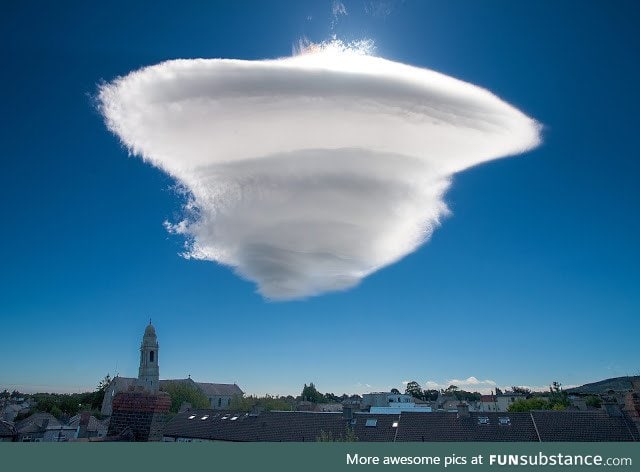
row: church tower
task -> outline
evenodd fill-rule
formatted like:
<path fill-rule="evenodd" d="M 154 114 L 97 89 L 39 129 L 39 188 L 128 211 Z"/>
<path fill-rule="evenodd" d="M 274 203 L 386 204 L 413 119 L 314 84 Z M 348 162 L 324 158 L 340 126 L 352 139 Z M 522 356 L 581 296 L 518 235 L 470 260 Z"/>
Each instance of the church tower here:
<path fill-rule="evenodd" d="M 140 349 L 140 361 L 138 381 L 138 385 L 142 385 L 147 390 L 154 392 L 159 391 L 159 371 L 158 358 L 159 346 L 154 326 L 150 322 L 145 330 Z"/>

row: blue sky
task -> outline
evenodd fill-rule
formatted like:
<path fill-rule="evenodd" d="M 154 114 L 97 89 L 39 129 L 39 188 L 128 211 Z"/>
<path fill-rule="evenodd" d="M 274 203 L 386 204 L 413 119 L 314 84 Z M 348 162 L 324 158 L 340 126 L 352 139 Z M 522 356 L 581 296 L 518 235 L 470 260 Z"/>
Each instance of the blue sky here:
<path fill-rule="evenodd" d="M 248 393 L 298 394 L 303 383 L 313 381 L 322 392 L 362 392 L 398 387 L 407 379 L 446 385 L 449 380 L 473 377 L 505 385 L 545 386 L 556 380 L 568 385 L 639 372 L 640 284 L 640 193 L 637 143 L 640 66 L 639 8 L 635 2 L 473 2 L 389 2 L 374 15 L 368 1 L 343 2 L 348 13 L 332 25 L 331 2 L 189 2 L 180 6 L 171 3 L 87 2 L 4 2 L 1 8 L 2 100 L 0 203 L 3 224 L 0 234 L 0 388 L 70 391 L 92 388 L 105 373 L 136 376 L 139 341 L 150 316 L 159 333 L 161 377 L 237 383 Z M 181 259 L 183 239 L 166 231 L 162 223 L 180 214 L 182 201 L 169 176 L 131 156 L 106 129 L 93 101 L 99 83 L 170 58 L 269 58 L 286 56 L 300 37 L 322 42 L 334 34 L 345 40 L 372 38 L 381 57 L 436 70 L 484 87 L 544 124 L 543 145 L 526 154 L 485 164 L 456 175 L 445 199 L 452 211 L 427 244 L 399 262 L 368 277 L 355 289 L 294 302 L 267 302 L 255 292 L 255 286 L 215 263 Z"/>

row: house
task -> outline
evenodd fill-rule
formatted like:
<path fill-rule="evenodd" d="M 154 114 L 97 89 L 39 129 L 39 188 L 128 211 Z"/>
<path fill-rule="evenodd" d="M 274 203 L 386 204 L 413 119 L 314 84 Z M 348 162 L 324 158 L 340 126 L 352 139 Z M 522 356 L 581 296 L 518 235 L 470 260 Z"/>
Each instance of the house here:
<path fill-rule="evenodd" d="M 66 442 L 77 438 L 77 428 L 69 425 L 60 423 L 61 424 L 55 425 L 49 424 L 46 428 L 43 434 L 42 442 Z"/>
<path fill-rule="evenodd" d="M 486 395 L 482 395 L 479 403 L 476 408 L 479 412 L 507 412 L 510 405 L 517 401 L 526 399 L 526 395 L 509 391 L 501 392 L 496 394 Z"/>
<path fill-rule="evenodd" d="M 31 408 L 32 402 L 28 400 L 18 402 L 12 399 L 12 400 L 4 402 L 4 405 L 0 411 L 0 419 L 9 422 L 13 422 L 18 414 L 26 412 Z"/>
<path fill-rule="evenodd" d="M 213 409 L 226 409 L 230 406 L 232 398 L 237 395 L 241 396 L 245 393 L 235 384 L 224 384 L 214 383 L 194 382 L 195 386 L 207 397 L 210 403 L 210 407 Z"/>
<path fill-rule="evenodd" d="M 0 420 L 0 442 L 12 442 L 17 440 L 17 432 L 13 424 L 7 421 Z"/>
<path fill-rule="evenodd" d="M 56 428 L 62 425 L 53 415 L 49 413 L 39 412 L 31 415 L 15 424 L 15 428 L 17 432 L 17 440 L 23 442 L 40 442 L 44 440 L 45 433 L 51 428 Z"/>
<path fill-rule="evenodd" d="M 349 410 L 343 413 L 323 412 L 296 412 L 274 411 L 258 413 L 222 412 L 211 410 L 194 410 L 176 415 L 165 427 L 163 441 L 168 442 L 230 441 L 235 442 L 314 442 L 323 436 L 333 439 L 345 438 L 349 428 L 360 441 L 372 442 L 377 441 L 393 442 L 399 418 L 393 415 L 372 415 L 368 413 L 353 413 Z"/>
<path fill-rule="evenodd" d="M 284 442 L 288 441 L 301 442 L 316 441 L 322 436 L 334 439 L 344 439 L 350 432 L 360 442 L 431 442 L 454 441 L 492 442 L 613 441 L 640 441 L 640 435 L 628 417 L 619 412 L 595 411 L 541 411 L 510 413 L 494 412 L 469 412 L 465 404 L 460 404 L 457 412 L 402 412 L 398 414 L 379 414 L 355 412 L 348 408 L 341 413 L 297 412 L 285 412 L 275 411 L 259 413 L 221 412 L 214 410 L 193 410 L 180 413 L 170 420 L 164 430 L 163 440 L 183 442 L 204 441 L 221 441 L 248 442 L 259 441 Z"/>
<path fill-rule="evenodd" d="M 69 426 L 75 428 L 77 432 L 76 438 L 99 438 L 106 437 L 108 429 L 108 422 L 99 420 L 95 416 L 91 415 L 87 412 L 73 416 L 69 420 Z"/>
<path fill-rule="evenodd" d="M 387 392 L 373 392 L 371 393 L 363 394 L 361 405 L 362 410 L 372 407 L 387 407 L 391 405 L 414 403 L 414 400 L 412 396 L 407 394 L 402 394 Z"/>

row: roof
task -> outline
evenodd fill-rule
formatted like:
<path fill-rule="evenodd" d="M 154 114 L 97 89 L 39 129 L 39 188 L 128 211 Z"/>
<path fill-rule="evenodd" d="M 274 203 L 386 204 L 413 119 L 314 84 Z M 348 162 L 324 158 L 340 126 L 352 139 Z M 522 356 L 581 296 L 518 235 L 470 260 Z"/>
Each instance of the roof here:
<path fill-rule="evenodd" d="M 323 431 L 335 439 L 344 438 L 347 428 L 352 428 L 359 442 L 382 441 L 386 442 L 455 441 L 493 442 L 586 441 L 638 441 L 638 434 L 624 417 L 613 417 L 604 412 L 546 411 L 507 413 L 469 413 L 468 417 L 448 412 L 403 412 L 396 415 L 364 413 L 354 413 L 353 419 L 347 419 L 341 413 L 272 411 L 256 414 L 223 412 L 207 409 L 186 411 L 178 414 L 167 423 L 164 433 L 167 437 L 233 441 L 294 441 L 298 442 L 316 441 Z"/>
<path fill-rule="evenodd" d="M 50 413 L 39 412 L 31 415 L 15 424 L 16 430 L 21 434 L 43 431 L 52 426 L 58 427 L 62 424 Z"/>
<path fill-rule="evenodd" d="M 150 321 L 149 325 L 146 326 L 144 334 L 144 337 L 156 337 L 156 333 L 155 328 Z"/>
<path fill-rule="evenodd" d="M 16 435 L 17 434 L 14 425 L 6 421 L 2 420 L 0 420 L 0 437 L 12 437 Z"/>
<path fill-rule="evenodd" d="M 378 420 L 376 427 L 366 426 L 366 421 L 373 415 L 365 414 L 355 414 L 353 420 L 345 419 L 341 413 L 325 412 L 295 412 L 277 411 L 265 412 L 258 414 L 221 412 L 213 410 L 191 410 L 177 415 L 165 426 L 164 436 L 229 441 L 249 441 L 294 442 L 316 441 L 324 432 L 335 439 L 344 438 L 348 426 L 352 428 L 359 441 L 393 441 L 396 429 L 391 426 L 398 416 L 386 415 Z"/>
<path fill-rule="evenodd" d="M 535 411 L 531 413 L 540 433 L 540 439 L 545 442 L 550 441 L 640 441 L 638 430 L 623 416 L 610 416 L 603 410 L 587 411 L 573 411 Z"/>
<path fill-rule="evenodd" d="M 93 415 L 89 417 L 89 422 L 87 427 L 87 431 L 101 431 L 107 429 L 107 425 L 103 422 L 99 420 Z M 81 418 L 81 414 L 79 414 L 74 416 L 69 419 L 69 425 L 75 428 L 79 427 L 80 422 Z"/>
<path fill-rule="evenodd" d="M 132 378 L 116 376 L 117 377 L 114 377 L 109 385 L 117 387 L 118 391 L 120 391 L 127 390 L 129 386 L 133 385 L 138 379 L 136 378 Z"/>
<path fill-rule="evenodd" d="M 244 392 L 235 384 L 228 384 L 208 383 L 196 382 L 196 384 L 201 390 L 204 394 L 208 396 L 210 395 L 225 396 L 242 395 Z"/>
<path fill-rule="evenodd" d="M 506 442 L 517 441 L 538 441 L 538 439 L 533 422 L 529 413 L 471 413 L 467 416 L 460 416 L 456 413 L 448 412 L 416 413 L 412 412 L 402 412 L 396 441 L 420 442 L 453 441 L 502 441 Z M 499 418 L 509 417 L 509 424 L 501 424 Z M 489 418 L 488 423 L 480 422 L 478 417 Z"/>

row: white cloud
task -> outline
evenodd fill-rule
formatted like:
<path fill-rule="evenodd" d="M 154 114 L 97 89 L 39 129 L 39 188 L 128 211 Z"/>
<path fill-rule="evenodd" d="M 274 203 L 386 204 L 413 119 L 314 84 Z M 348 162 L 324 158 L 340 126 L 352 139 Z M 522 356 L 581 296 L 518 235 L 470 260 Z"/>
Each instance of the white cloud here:
<path fill-rule="evenodd" d="M 334 0 L 332 3 L 332 17 L 334 20 L 341 16 L 347 16 L 348 14 L 347 10 L 345 6 L 342 2 L 338 0 Z"/>
<path fill-rule="evenodd" d="M 451 379 L 441 383 L 433 380 L 428 380 L 421 386 L 426 390 L 441 390 L 453 385 L 457 386 L 460 390 L 477 391 L 481 393 L 488 393 L 496 388 L 497 385 L 495 381 L 489 379 L 481 380 L 474 376 L 471 376 L 466 379 Z"/>
<path fill-rule="evenodd" d="M 184 220 L 166 227 L 187 238 L 186 257 L 215 261 L 233 268 L 238 274 L 257 283 L 260 294 L 271 299 L 293 299 L 353 287 L 366 276 L 402 258 L 426 241 L 448 212 L 443 196 L 454 173 L 490 160 L 523 152 L 539 144 L 539 127 L 536 122 L 486 90 L 430 70 L 422 69 L 367 55 L 367 42 L 353 49 L 337 42 L 306 48 L 302 54 L 289 58 L 255 61 L 213 59 L 175 60 L 138 70 L 101 87 L 98 102 L 109 128 L 131 152 L 174 177 L 190 196 Z"/>
<path fill-rule="evenodd" d="M 391 14 L 395 7 L 395 0 L 373 0 L 371 1 L 364 1 L 364 10 L 366 14 L 376 17 L 384 18 Z"/>

